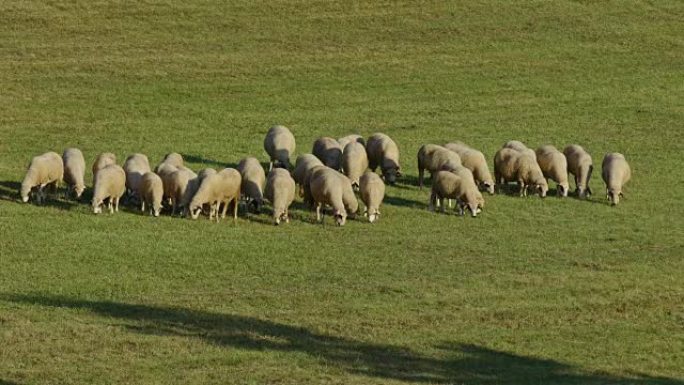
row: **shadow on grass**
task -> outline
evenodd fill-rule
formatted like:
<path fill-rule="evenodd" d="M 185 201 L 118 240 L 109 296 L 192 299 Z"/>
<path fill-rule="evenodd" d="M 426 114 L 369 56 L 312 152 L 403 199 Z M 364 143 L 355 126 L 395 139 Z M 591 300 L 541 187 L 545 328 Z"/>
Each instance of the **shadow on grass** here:
<path fill-rule="evenodd" d="M 437 357 L 422 354 L 405 347 L 372 343 L 317 333 L 305 328 L 244 316 L 176 308 L 102 301 L 93 301 L 54 296 L 4 295 L 0 298 L 11 302 L 68 309 L 87 310 L 101 317 L 119 319 L 124 327 L 133 332 L 157 336 L 180 336 L 199 339 L 215 346 L 241 349 L 304 353 L 320 360 L 322 364 L 335 366 L 350 373 L 372 377 L 411 382 L 489 384 L 507 383 L 512 384 L 544 383 L 563 384 L 593 384 L 684 385 L 684 381 L 636 374 L 629 378 L 602 373 L 587 373 L 578 368 L 552 360 L 522 356 L 470 344 L 448 343 L 436 347 L 444 353 Z"/>
<path fill-rule="evenodd" d="M 399 197 L 391 196 L 386 195 L 383 200 L 383 204 L 387 204 L 395 206 L 413 208 L 422 209 L 426 209 L 428 205 L 427 206 L 427 201 L 429 197 L 429 190 L 426 196 L 425 202 L 422 202 L 414 200 L 407 199 Z"/>
<path fill-rule="evenodd" d="M 4 200 L 24 204 L 20 198 L 19 190 L 21 187 L 21 183 L 14 181 L 0 181 L 0 200 Z M 63 200 L 64 189 L 59 189 L 56 194 L 48 193 L 47 198 L 44 203 L 40 204 L 40 206 L 54 207 L 63 210 L 70 210 L 79 204 L 79 202 L 70 200 Z M 29 201 L 31 205 L 36 203 Z"/>
<path fill-rule="evenodd" d="M 19 383 L 11 381 L 0 379 L 0 385 L 19 385 Z"/>
<path fill-rule="evenodd" d="M 183 153 L 180 154 L 186 162 L 202 164 L 208 166 L 214 166 L 219 170 L 226 167 L 235 167 L 236 165 L 232 165 L 227 162 L 217 161 L 219 160 L 205 158 L 201 156 Z"/>

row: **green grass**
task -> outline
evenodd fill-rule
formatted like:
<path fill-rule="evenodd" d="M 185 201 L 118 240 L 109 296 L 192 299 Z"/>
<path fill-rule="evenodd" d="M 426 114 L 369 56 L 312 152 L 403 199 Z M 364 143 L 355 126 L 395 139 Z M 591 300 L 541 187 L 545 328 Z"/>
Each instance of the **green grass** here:
<path fill-rule="evenodd" d="M 250 2 L 158 1 L 134 2 L 0 1 L 0 375 L 0 384 L 113 383 L 254 383 L 684 384 L 684 231 L 681 166 L 684 137 L 684 3 L 677 1 L 557 1 L 505 2 L 480 0 L 468 2 Z M 170 150 L 187 154 L 192 168 L 231 164 L 250 154 L 267 161 L 261 145 L 266 130 L 275 122 L 291 127 L 298 140 L 297 153 L 308 152 L 315 137 L 384 131 L 397 140 L 401 151 L 406 181 L 388 189 L 381 222 L 373 225 L 353 220 L 342 228 L 312 224 L 312 214 L 298 206 L 288 226 L 273 227 L 265 214 L 222 223 L 142 216 L 132 209 L 113 215 L 93 216 L 87 205 L 62 200 L 43 206 L 17 203 L 16 190 L 31 156 L 71 146 L 82 148 L 89 165 L 99 152 L 112 151 L 122 160 L 132 152 L 145 152 L 155 164 Z M 592 153 L 596 167 L 592 183 L 596 195 L 589 201 L 488 196 L 484 213 L 476 219 L 427 213 L 428 191 L 416 188 L 415 152 L 422 143 L 462 140 L 480 149 L 491 159 L 498 146 L 512 138 L 532 145 L 580 143 Z M 600 159 L 609 150 L 625 153 L 634 173 L 619 207 L 607 206 L 600 177 Z"/>

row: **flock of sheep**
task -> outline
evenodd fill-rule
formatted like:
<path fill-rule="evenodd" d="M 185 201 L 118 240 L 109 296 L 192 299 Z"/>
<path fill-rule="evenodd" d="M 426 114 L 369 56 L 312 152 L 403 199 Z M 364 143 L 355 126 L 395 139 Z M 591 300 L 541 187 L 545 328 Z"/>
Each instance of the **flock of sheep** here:
<path fill-rule="evenodd" d="M 295 150 L 295 137 L 288 128 L 279 125 L 270 128 L 264 141 L 264 149 L 271 156 L 268 175 L 256 157 L 248 157 L 241 160 L 237 167 L 220 170 L 205 168 L 196 173 L 186 167 L 180 153 L 170 153 L 152 170 L 145 154 L 131 154 L 120 167 L 113 153 L 100 153 L 92 167 L 93 179 L 92 209 L 97 215 L 106 203 L 111 214 L 118 210 L 119 201 L 126 193 L 130 201 L 137 202 L 144 213 L 146 206 L 153 216 L 159 216 L 164 203 L 173 215 L 179 212 L 196 220 L 203 211 L 212 219 L 224 218 L 231 203 L 233 217 L 237 218 L 239 200 L 246 200 L 248 209 L 259 213 L 265 199 L 273 206 L 273 223 L 289 222 L 289 208 L 295 198 L 297 187 L 304 202 L 316 210 L 317 221 L 322 221 L 326 206 L 330 206 L 336 225 L 343 226 L 348 216 L 353 219 L 359 208 L 355 190 L 365 205 L 364 214 L 371 223 L 378 219 L 385 192 L 385 183 L 394 184 L 401 175 L 398 145 L 388 136 L 379 132 L 365 140 L 359 135 L 350 135 L 337 140 L 326 136 L 314 141 L 312 153 L 298 156 L 293 168 L 290 162 Z M 439 205 L 444 213 L 453 198 L 460 216 L 468 210 L 474 218 L 484 207 L 483 190 L 493 194 L 509 182 L 517 182 L 520 196 L 526 196 L 530 188 L 544 198 L 548 190 L 547 178 L 556 182 L 558 196 L 565 197 L 569 191 L 568 174 L 574 175 L 577 194 L 581 198 L 591 194 L 589 183 L 593 168 L 592 157 L 580 145 L 569 145 L 561 152 L 551 145 L 542 146 L 534 151 L 518 141 L 508 141 L 494 156 L 494 179 L 489 170 L 485 156 L 479 151 L 457 141 L 443 145 L 427 144 L 420 147 L 417 156 L 419 185 L 422 190 L 425 169 L 431 173 L 432 185 L 429 201 L 430 211 Z M 63 179 L 67 186 L 67 194 L 80 198 L 85 189 L 85 160 L 81 151 L 70 147 L 60 157 L 55 151 L 33 157 L 21 186 L 21 199 L 26 203 L 31 198 L 39 203 L 45 200 L 46 187 L 55 191 Z M 622 194 L 622 186 L 632 177 L 630 168 L 622 153 L 609 153 L 603 158 L 602 177 L 606 185 L 606 195 L 612 205 L 617 205 Z M 382 177 L 374 173 L 379 167 Z"/>

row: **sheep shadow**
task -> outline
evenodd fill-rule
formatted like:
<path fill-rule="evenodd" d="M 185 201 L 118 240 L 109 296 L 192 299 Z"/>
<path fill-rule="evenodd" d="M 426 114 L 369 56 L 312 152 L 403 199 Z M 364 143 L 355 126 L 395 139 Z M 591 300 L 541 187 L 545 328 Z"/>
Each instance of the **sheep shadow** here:
<path fill-rule="evenodd" d="M 70 210 L 78 205 L 78 201 L 67 200 L 63 199 L 64 189 L 60 189 L 55 193 L 49 193 L 45 202 L 37 206 L 53 207 L 62 210 Z M 21 187 L 21 183 L 16 181 L 0 181 L 0 200 L 8 201 L 23 204 L 20 198 L 19 190 Z M 31 204 L 36 205 L 32 200 L 28 203 Z"/>
<path fill-rule="evenodd" d="M 191 154 L 181 153 L 181 155 L 186 162 L 203 164 L 207 166 L 214 166 L 220 169 L 228 167 L 232 167 L 234 168 L 236 164 L 232 164 L 227 162 L 223 162 L 213 159 L 206 158 L 199 155 L 195 155 Z"/>
<path fill-rule="evenodd" d="M 623 377 L 605 373 L 587 372 L 567 364 L 548 359 L 529 357 L 467 343 L 445 342 L 433 347 L 440 351 L 439 355 L 428 355 L 404 346 L 375 343 L 321 333 L 299 326 L 253 317 L 174 307 L 168 307 L 107 301 L 96 301 L 58 296 L 20 295 L 1 295 L 0 299 L 20 304 L 89 312 L 106 322 L 134 333 L 158 337 L 180 337 L 198 340 L 220 348 L 304 354 L 324 366 L 332 366 L 348 373 L 384 380 L 394 380 L 417 383 L 466 383 L 480 385 L 545 383 L 562 384 L 673 385 L 684 385 L 681 380 L 637 374 Z"/>
<path fill-rule="evenodd" d="M 422 202 L 418 201 L 395 196 L 390 196 L 386 195 L 383 200 L 383 204 L 386 204 L 394 206 L 411 208 L 422 209 L 427 209 L 428 206 L 426 197 L 426 202 Z"/>
<path fill-rule="evenodd" d="M 0 385 L 19 385 L 19 383 L 11 381 L 0 379 Z"/>

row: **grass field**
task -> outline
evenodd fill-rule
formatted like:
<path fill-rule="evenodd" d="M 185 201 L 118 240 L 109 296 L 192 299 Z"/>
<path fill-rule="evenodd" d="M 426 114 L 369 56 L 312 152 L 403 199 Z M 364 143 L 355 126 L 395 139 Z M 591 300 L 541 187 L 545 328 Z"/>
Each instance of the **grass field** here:
<path fill-rule="evenodd" d="M 80 384 L 323 383 L 356 384 L 413 383 L 519 384 L 684 384 L 684 212 L 682 204 L 684 136 L 684 2 L 678 1 L 539 1 L 509 2 L 479 0 L 467 2 L 185 1 L 0 1 L 0 372 L 0 384 Z M 99 152 L 112 151 L 122 160 L 132 152 L 145 152 L 155 164 L 169 151 L 182 152 L 192 168 L 229 166 L 250 153 L 265 161 L 263 134 L 275 122 L 290 127 L 298 140 L 297 153 L 309 152 L 315 137 L 384 131 L 400 144 L 405 180 L 388 189 L 382 217 L 377 225 L 353 220 L 342 228 L 312 224 L 312 215 L 297 203 L 292 224 L 275 228 L 265 214 L 220 222 L 143 216 L 131 208 L 115 215 L 93 215 L 87 204 L 61 200 L 42 206 L 17 203 L 17 189 L 32 155 L 79 146 L 90 164 Z M 427 212 L 428 190 L 417 189 L 415 155 L 420 144 L 460 139 L 482 150 L 490 160 L 499 145 L 512 138 L 534 145 L 582 143 L 594 156 L 593 197 L 587 200 L 488 195 L 484 213 L 476 219 Z M 600 176 L 600 160 L 609 150 L 625 153 L 634 173 L 619 207 L 607 206 Z"/>

